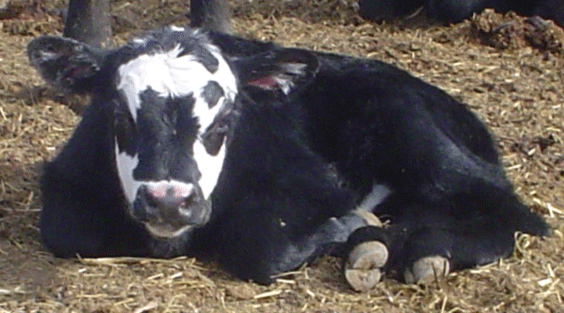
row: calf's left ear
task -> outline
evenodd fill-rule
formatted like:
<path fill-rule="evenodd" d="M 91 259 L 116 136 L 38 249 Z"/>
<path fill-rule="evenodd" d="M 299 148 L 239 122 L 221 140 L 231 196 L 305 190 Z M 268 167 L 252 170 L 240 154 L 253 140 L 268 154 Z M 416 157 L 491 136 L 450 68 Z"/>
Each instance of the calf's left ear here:
<path fill-rule="evenodd" d="M 98 74 L 104 57 L 104 53 L 90 46 L 72 39 L 53 36 L 42 36 L 31 41 L 27 47 L 27 52 L 29 60 L 46 82 L 66 92 L 73 93 L 82 93 L 89 92 L 93 86 L 92 82 L 92 78 Z"/>
<path fill-rule="evenodd" d="M 302 90 L 309 85 L 317 73 L 319 68 L 319 62 L 317 56 L 312 52 L 299 49 L 287 48 L 289 49 L 277 49 L 260 54 L 235 60 L 234 63 L 239 82 L 243 87 L 252 86 L 268 92 L 281 92 L 286 95 Z"/>

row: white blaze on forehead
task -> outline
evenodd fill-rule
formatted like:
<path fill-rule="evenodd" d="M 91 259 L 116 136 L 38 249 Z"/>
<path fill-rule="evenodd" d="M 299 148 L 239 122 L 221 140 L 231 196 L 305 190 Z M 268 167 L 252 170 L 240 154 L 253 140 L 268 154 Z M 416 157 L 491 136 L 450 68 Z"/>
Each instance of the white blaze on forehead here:
<path fill-rule="evenodd" d="M 118 67 L 119 78 L 117 88 L 125 94 L 133 119 L 137 121 L 137 110 L 141 107 L 140 94 L 149 88 L 156 92 L 162 97 L 180 97 L 192 94 L 196 97 L 194 116 L 199 117 L 202 128 L 209 126 L 218 109 L 210 111 L 208 105 L 201 94 L 209 81 L 216 81 L 223 89 L 227 98 L 233 102 L 236 94 L 236 80 L 229 66 L 216 47 L 207 45 L 206 47 L 209 51 L 219 62 L 217 71 L 211 73 L 194 55 L 188 54 L 178 57 L 183 49 L 179 43 L 175 48 L 159 53 L 142 55 Z"/>

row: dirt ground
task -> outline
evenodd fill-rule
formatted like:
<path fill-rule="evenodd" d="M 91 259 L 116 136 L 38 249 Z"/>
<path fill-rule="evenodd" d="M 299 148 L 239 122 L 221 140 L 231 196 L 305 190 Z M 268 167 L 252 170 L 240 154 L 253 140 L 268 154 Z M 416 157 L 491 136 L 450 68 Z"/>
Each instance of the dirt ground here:
<path fill-rule="evenodd" d="M 61 10 L 66 6 L 62 0 L 15 0 L 10 14 L 0 15 L 0 312 L 369 312 L 564 312 L 564 187 L 564 68 L 563 31 L 553 25 L 512 15 L 502 16 L 488 11 L 458 25 L 436 26 L 417 15 L 413 19 L 381 24 L 367 23 L 356 16 L 353 0 L 232 0 L 235 33 L 245 37 L 274 41 L 286 45 L 380 59 L 393 64 L 443 89 L 468 104 L 488 125 L 498 141 L 504 164 L 517 192 L 533 210 L 543 215 L 553 228 L 552 236 L 543 240 L 522 235 L 512 257 L 494 264 L 449 275 L 445 280 L 425 286 L 405 285 L 387 278 L 369 293 L 357 293 L 349 290 L 340 274 L 337 260 L 326 256 L 308 267 L 281 277 L 268 287 L 233 279 L 215 265 L 191 259 L 162 260 L 132 259 L 61 260 L 53 257 L 42 248 L 36 224 L 40 205 L 37 181 L 43 162 L 51 157 L 70 134 L 77 121 L 83 99 L 66 99 L 44 84 L 28 63 L 24 52 L 27 41 L 42 34 L 60 34 L 62 27 Z M 150 0 L 136 1 L 112 0 L 116 44 L 157 25 L 186 24 L 187 0 Z"/>

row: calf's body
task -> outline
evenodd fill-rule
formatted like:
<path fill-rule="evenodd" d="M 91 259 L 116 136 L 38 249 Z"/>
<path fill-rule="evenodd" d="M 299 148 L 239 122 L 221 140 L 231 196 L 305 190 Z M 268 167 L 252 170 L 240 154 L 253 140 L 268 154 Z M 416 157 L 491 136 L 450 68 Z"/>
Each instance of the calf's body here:
<path fill-rule="evenodd" d="M 165 218 L 171 214 L 155 214 L 158 221 L 136 214 L 135 197 L 124 196 L 122 176 L 116 167 L 115 104 L 107 91 L 95 90 L 95 98 L 74 133 L 60 153 L 46 167 L 41 186 L 44 206 L 40 222 L 43 239 L 50 250 L 60 257 L 128 255 L 159 257 L 202 254 L 213 255 L 230 272 L 240 278 L 268 284 L 274 275 L 291 270 L 336 246 L 341 248 L 345 258 L 360 243 L 376 241 L 383 243 L 389 253 L 381 266 L 384 271 L 404 281 L 418 260 L 439 255 L 455 270 L 493 261 L 511 253 L 516 230 L 543 236 L 548 230 L 541 218 L 531 212 L 519 201 L 505 175 L 492 139 L 485 127 L 467 107 L 440 90 L 394 67 L 378 61 L 278 47 L 269 43 L 252 42 L 217 33 L 172 29 L 150 39 L 183 43 L 194 40 L 198 47 L 191 50 L 198 61 L 200 48 L 214 47 L 227 62 L 237 82 L 232 104 L 227 96 L 221 110 L 211 118 L 211 126 L 195 126 L 198 130 L 187 142 L 187 150 L 201 142 L 211 157 L 225 149 L 224 159 L 214 159 L 222 168 L 212 193 L 209 213 L 197 196 L 187 208 L 204 216 L 181 225 Z M 390 224 L 386 227 L 371 226 L 354 211 L 358 209 L 371 212 Z M 30 45 L 30 56 L 35 65 L 54 60 L 38 45 Z M 166 238 L 156 235 L 150 226 L 156 224 L 176 229 Z M 183 183 L 197 190 L 204 178 L 194 174 Z M 112 85 L 114 74 L 109 71 L 94 76 Z M 191 172 L 207 173 L 197 159 L 185 167 L 196 167 Z M 203 121 L 199 114 L 183 112 Z M 150 40 L 142 39 L 136 43 L 143 45 Z M 75 69 L 63 73 L 83 73 Z M 188 209 L 180 207 L 181 217 Z"/>

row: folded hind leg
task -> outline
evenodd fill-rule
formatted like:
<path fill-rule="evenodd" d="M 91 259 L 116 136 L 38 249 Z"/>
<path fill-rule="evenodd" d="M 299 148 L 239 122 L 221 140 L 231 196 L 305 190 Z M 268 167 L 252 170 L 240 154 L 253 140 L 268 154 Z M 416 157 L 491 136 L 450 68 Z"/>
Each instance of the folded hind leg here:
<path fill-rule="evenodd" d="M 458 270 L 492 262 L 511 253 L 514 243 L 514 232 L 511 228 L 503 227 L 503 223 L 488 222 L 484 223 L 478 221 L 463 224 L 451 222 L 445 225 L 441 224 L 412 228 L 408 225 L 395 225 L 387 228 L 365 227 L 358 230 L 350 236 L 346 244 L 344 270 L 346 279 L 353 288 L 360 291 L 373 288 L 378 281 L 374 279 L 369 279 L 359 284 L 347 277 L 347 270 L 358 260 L 363 260 L 359 264 L 366 267 L 365 272 L 376 269 L 407 283 L 426 283 L 443 277 L 453 270 Z"/>
<path fill-rule="evenodd" d="M 463 225 L 453 225 L 447 228 L 429 226 L 412 233 L 400 250 L 399 250 L 394 264 L 390 264 L 407 283 L 422 283 L 433 279 L 432 275 L 439 276 L 445 276 L 449 270 L 459 270 L 493 262 L 510 254 L 514 245 L 514 230 L 508 227 L 504 227 L 503 223 L 495 224 L 489 222 Z M 430 268 L 436 264 L 421 266 L 420 261 L 430 257 L 440 257 L 449 262 L 437 271 Z"/>

